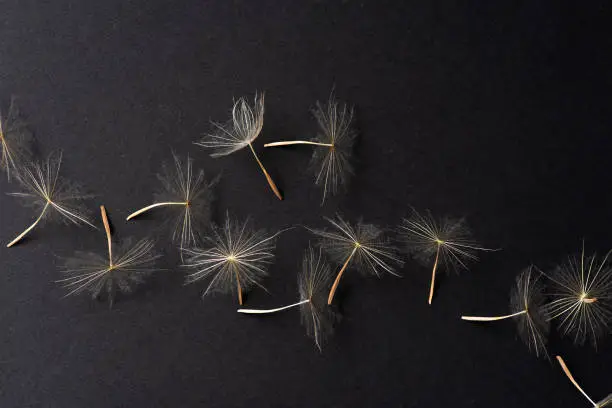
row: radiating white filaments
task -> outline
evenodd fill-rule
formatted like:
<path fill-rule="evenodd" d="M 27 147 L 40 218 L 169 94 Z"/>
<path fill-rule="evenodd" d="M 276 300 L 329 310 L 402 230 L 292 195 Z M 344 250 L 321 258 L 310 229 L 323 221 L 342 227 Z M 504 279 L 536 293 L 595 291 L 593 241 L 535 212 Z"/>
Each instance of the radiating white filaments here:
<path fill-rule="evenodd" d="M 72 224 L 86 224 L 94 228 L 88 217 L 89 212 L 83 202 L 93 196 L 83 193 L 80 187 L 60 177 L 60 171 L 63 153 L 59 152 L 49 155 L 47 159 L 40 163 L 30 163 L 22 168 L 18 176 L 18 180 L 23 188 L 24 192 L 9 193 L 9 195 L 22 199 L 25 205 L 34 208 L 38 214 L 38 218 L 32 224 L 6 246 L 11 247 L 20 241 L 44 220 L 57 220 Z"/>

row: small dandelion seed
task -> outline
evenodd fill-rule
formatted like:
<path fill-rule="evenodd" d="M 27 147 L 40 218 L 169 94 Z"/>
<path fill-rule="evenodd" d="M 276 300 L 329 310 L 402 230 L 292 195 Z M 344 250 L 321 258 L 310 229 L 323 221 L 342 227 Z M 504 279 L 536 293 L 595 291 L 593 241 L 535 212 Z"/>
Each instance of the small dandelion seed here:
<path fill-rule="evenodd" d="M 555 356 L 560 365 L 564 373 L 570 381 L 583 396 L 592 404 L 594 408 L 600 408 L 612 406 L 612 394 L 608 395 L 608 396 L 599 402 L 595 402 L 582 388 L 575 379 L 561 356 Z"/>
<path fill-rule="evenodd" d="M 172 226 L 172 241 L 180 246 L 181 251 L 186 248 L 196 246 L 200 238 L 198 232 L 210 224 L 211 204 L 213 197 L 212 187 L 217 183 L 217 178 L 208 184 L 205 179 L 203 170 L 193 172 L 193 160 L 189 157 L 183 162 L 177 155 L 173 153 L 174 166 L 162 165 L 162 173 L 157 176 L 162 185 L 161 191 L 156 194 L 154 203 L 141 209 L 128 216 L 126 220 L 130 220 L 149 211 L 162 207 L 178 209 L 177 216 Z"/>
<path fill-rule="evenodd" d="M 41 163 L 28 163 L 18 175 L 18 179 L 25 192 L 9 193 L 9 195 L 23 199 L 24 205 L 34 208 L 39 215 L 32 225 L 31 225 L 6 246 L 11 247 L 20 241 L 38 225 L 45 220 L 57 220 L 76 225 L 85 224 L 96 228 L 90 221 L 88 217 L 89 212 L 83 203 L 93 196 L 83 193 L 79 186 L 64 179 L 60 176 L 60 171 L 63 153 L 59 152 L 49 155 L 47 159 Z"/>
<path fill-rule="evenodd" d="M 399 228 L 402 241 L 404 242 L 406 251 L 424 264 L 430 264 L 433 259 L 433 264 L 428 303 L 432 304 L 437 270 L 440 263 L 444 264 L 448 270 L 452 269 L 456 271 L 460 268 L 467 269 L 467 262 L 479 260 L 475 253 L 479 251 L 494 251 L 494 250 L 481 247 L 478 243 L 474 241 L 464 219 L 457 219 L 445 218 L 437 220 L 428 212 L 423 216 L 413 209 L 411 217 L 404 219 Z"/>
<path fill-rule="evenodd" d="M 528 346 L 529 350 L 535 352 L 537 357 L 542 356 L 549 357 L 546 349 L 547 337 L 550 327 L 546 314 L 544 288 L 542 281 L 540 280 L 541 274 L 534 276 L 534 267 L 530 266 L 522 272 L 516 279 L 516 283 L 511 292 L 510 299 L 510 304 L 511 314 L 507 315 L 490 317 L 472 316 L 462 316 L 462 319 L 467 321 L 486 322 L 502 320 L 510 318 L 514 318 L 517 322 L 519 335 L 523 342 Z"/>
<path fill-rule="evenodd" d="M 154 252 L 154 242 L 148 239 L 141 240 L 134 244 L 131 239 L 126 239 L 117 252 L 113 250 L 110 228 L 105 208 L 101 206 L 101 213 L 107 239 L 108 253 L 108 258 L 96 253 L 84 252 L 76 252 L 75 256 L 66 260 L 62 272 L 68 277 L 57 281 L 63 284 L 69 291 L 68 296 L 86 291 L 90 291 L 94 299 L 98 298 L 102 291 L 106 291 L 110 307 L 112 307 L 117 291 L 124 293 L 131 293 L 136 286 L 144 282 L 145 277 L 160 269 L 154 269 L 154 263 L 161 256 Z"/>
<path fill-rule="evenodd" d="M 310 167 L 315 173 L 315 184 L 323 188 L 322 205 L 329 194 L 336 195 L 340 186 L 347 186 L 350 176 L 354 173 L 350 160 L 355 139 L 357 134 L 352 127 L 353 117 L 353 108 L 344 104 L 340 105 L 335 99 L 333 92 L 325 106 L 317 102 L 313 113 L 319 126 L 319 132 L 315 139 L 309 141 L 305 140 L 283 141 L 265 144 L 264 147 L 275 147 L 301 144 L 314 146 Z"/>
<path fill-rule="evenodd" d="M 243 305 L 243 295 L 255 285 L 265 290 L 260 281 L 268 275 L 267 268 L 274 259 L 275 240 L 282 231 L 271 235 L 264 230 L 253 230 L 248 219 L 243 223 L 233 220 L 227 213 L 225 222 L 222 227 L 213 226 L 211 235 L 204 238 L 204 247 L 187 248 L 183 250 L 185 257 L 184 266 L 191 271 L 187 277 L 187 283 L 193 283 L 212 276 L 210 282 L 203 296 L 216 291 L 226 293 L 237 292 L 239 305 Z"/>
<path fill-rule="evenodd" d="M 596 349 L 598 341 L 604 334 L 609 333 L 612 320 L 612 266 L 608 260 L 612 251 L 607 253 L 603 259 L 598 259 L 596 254 L 585 256 L 584 243 L 580 256 L 571 256 L 551 273 L 545 275 L 551 280 L 553 288 L 551 295 L 554 299 L 548 306 L 550 319 L 559 319 L 559 329 L 563 335 L 571 336 L 576 344 L 583 344 L 589 339 Z"/>
<path fill-rule="evenodd" d="M 232 118 L 228 123 L 224 124 L 213 122 L 214 131 L 195 144 L 213 150 L 211 157 L 219 157 L 228 155 L 244 148 L 248 146 L 265 177 L 270 187 L 278 199 L 282 200 L 283 198 L 279 190 L 258 156 L 255 151 L 252 144 L 260 134 L 263 127 L 264 113 L 264 93 L 259 95 L 255 95 L 253 108 L 249 105 L 245 98 L 239 98 L 234 104 L 232 111 Z"/>
<path fill-rule="evenodd" d="M 310 230 L 317 236 L 321 238 L 319 245 L 330 257 L 335 262 L 343 264 L 336 277 L 328 296 L 328 304 L 331 304 L 342 277 L 349 265 L 365 274 L 373 274 L 379 277 L 383 271 L 399 277 L 395 270 L 393 264 L 402 265 L 403 263 L 397 255 L 397 250 L 384 235 L 382 230 L 373 224 L 366 224 L 360 221 L 354 226 L 343 220 L 341 216 L 337 214 L 336 219 L 325 218 L 333 227 L 331 231 L 325 230 Z"/>
<path fill-rule="evenodd" d="M 301 301 L 293 304 L 273 309 L 238 309 L 238 313 L 253 314 L 267 314 L 274 313 L 296 307 L 300 307 L 300 312 L 302 323 L 306 328 L 307 334 L 314 339 L 316 345 L 321 352 L 326 338 L 332 331 L 334 318 L 333 313 L 326 303 L 329 286 L 331 282 L 331 268 L 326 264 L 320 248 L 316 253 L 310 246 L 303 257 L 301 270 L 298 276 L 298 284 Z"/>

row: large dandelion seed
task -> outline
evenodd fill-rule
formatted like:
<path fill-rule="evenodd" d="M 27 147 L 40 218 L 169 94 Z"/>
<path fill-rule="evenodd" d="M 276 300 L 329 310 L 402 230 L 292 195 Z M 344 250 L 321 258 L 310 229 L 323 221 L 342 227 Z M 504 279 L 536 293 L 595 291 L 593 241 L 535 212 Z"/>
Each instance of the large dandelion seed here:
<path fill-rule="evenodd" d="M 110 227 L 105 208 L 101 206 L 101 214 L 107 239 L 108 253 L 108 258 L 96 253 L 82 252 L 77 252 L 75 257 L 67 259 L 62 272 L 69 277 L 58 281 L 66 286 L 70 290 L 67 296 L 90 290 L 93 299 L 100 297 L 102 291 L 106 291 L 110 307 L 112 307 L 117 291 L 124 293 L 130 293 L 138 285 L 144 282 L 144 279 L 154 271 L 153 267 L 155 262 L 160 256 L 155 254 L 153 241 L 146 239 L 140 240 L 134 245 L 130 239 L 125 241 L 118 251 L 114 252 L 111 237 Z"/>
<path fill-rule="evenodd" d="M 224 124 L 213 122 L 214 129 L 213 133 L 206 135 L 200 142 L 196 142 L 197 145 L 214 150 L 210 157 L 219 157 L 228 155 L 244 148 L 248 146 L 265 177 L 270 187 L 278 199 L 282 200 L 283 198 L 276 185 L 256 153 L 252 144 L 260 134 L 263 127 L 264 111 L 264 93 L 259 95 L 255 95 L 253 108 L 249 105 L 245 98 L 239 98 L 234 104 L 232 111 L 232 118 L 228 123 Z"/>
<path fill-rule="evenodd" d="M 438 266 L 442 262 L 447 268 L 457 270 L 461 268 L 467 269 L 467 262 L 478 260 L 477 251 L 494 251 L 482 247 L 473 239 L 464 219 L 457 219 L 445 218 L 437 220 L 428 212 L 423 216 L 413 209 L 411 217 L 403 220 L 400 226 L 400 232 L 406 251 L 424 264 L 433 263 L 428 303 L 432 303 Z"/>
<path fill-rule="evenodd" d="M 173 153 L 174 166 L 163 165 L 162 172 L 158 177 L 162 185 L 161 191 L 156 194 L 154 203 L 131 214 L 126 220 L 130 220 L 144 213 L 160 207 L 173 208 L 177 210 L 177 216 L 172 226 L 172 242 L 179 244 L 180 250 L 197 245 L 199 238 L 198 232 L 210 223 L 211 203 L 213 198 L 212 187 L 217 180 L 207 183 L 202 170 L 193 172 L 193 160 L 188 156 L 185 162 Z"/>
<path fill-rule="evenodd" d="M 261 281 L 268 275 L 267 268 L 274 258 L 275 239 L 281 232 L 270 235 L 264 230 L 255 230 L 251 227 L 249 219 L 242 223 L 232 220 L 228 214 L 222 227 L 213 227 L 211 235 L 204 238 L 204 248 L 197 247 L 183 250 L 186 257 L 184 264 L 191 272 L 187 275 L 187 283 L 193 283 L 212 276 L 208 288 L 204 291 L 203 296 L 216 291 L 223 293 L 237 292 L 239 305 L 243 305 L 243 294 L 254 286 L 262 287 Z"/>
<path fill-rule="evenodd" d="M 554 299 L 548 306 L 551 319 L 559 319 L 559 330 L 565 335 L 572 336 L 576 344 L 583 344 L 588 338 L 596 348 L 599 338 L 610 331 L 610 323 L 612 319 L 612 267 L 608 261 L 611 252 L 607 253 L 603 259 L 598 259 L 595 254 L 585 257 L 584 244 L 580 255 L 568 257 L 567 261 L 559 266 L 551 273 L 547 275 L 554 285 L 551 295 Z"/>
<path fill-rule="evenodd" d="M 546 349 L 547 337 L 550 327 L 546 314 L 545 304 L 546 298 L 544 294 L 544 287 L 539 275 L 535 277 L 533 271 L 534 267 L 530 266 L 521 273 L 516 279 L 516 286 L 512 289 L 510 297 L 510 304 L 511 314 L 507 315 L 490 317 L 472 316 L 462 316 L 462 320 L 482 322 L 488 322 L 513 318 L 517 321 L 519 336 L 528 347 L 530 351 L 534 351 L 537 357 L 541 355 L 548 357 Z"/>
<path fill-rule="evenodd" d="M 62 158 L 62 152 L 49 155 L 47 159 L 41 163 L 30 163 L 24 167 L 18 176 L 19 182 L 26 191 L 8 194 L 22 199 L 26 205 L 35 209 L 39 215 L 32 225 L 31 225 L 6 246 L 11 247 L 20 241 L 39 224 L 44 220 L 58 220 L 76 225 L 83 224 L 96 228 L 89 220 L 88 215 L 89 211 L 84 205 L 84 201 L 92 197 L 82 192 L 80 187 L 60 177 L 60 170 Z"/>
<path fill-rule="evenodd" d="M 315 174 L 315 183 L 323 189 L 322 205 L 328 194 L 336 195 L 339 186 L 346 186 L 353 172 L 350 158 L 355 138 L 357 134 L 352 127 L 353 115 L 353 109 L 345 104 L 340 105 L 335 99 L 333 93 L 325 106 L 317 102 L 313 113 L 319 125 L 319 132 L 314 140 L 298 140 L 267 143 L 264 147 L 273 147 L 303 144 L 314 146 L 313 154 L 310 166 Z"/>
<path fill-rule="evenodd" d="M 332 230 L 310 230 L 316 235 L 322 238 L 319 244 L 328 254 L 332 260 L 343 264 L 330 290 L 327 304 L 331 304 L 342 277 L 349 265 L 365 274 L 373 274 L 379 277 L 383 271 L 399 277 L 395 270 L 393 264 L 402 265 L 403 263 L 397 255 L 396 249 L 384 235 L 382 230 L 373 224 L 366 224 L 359 221 L 354 227 L 341 218 L 338 214 L 335 219 L 325 218 L 332 226 Z"/>
<path fill-rule="evenodd" d="M 586 393 L 574 378 L 562 357 L 558 356 L 556 358 L 565 374 L 572 383 L 585 398 L 592 404 L 594 408 L 599 408 L 608 407 L 612 406 L 612 394 L 608 395 L 607 397 L 600 401 L 596 402 L 590 397 Z"/>
<path fill-rule="evenodd" d="M 32 139 L 31 133 L 28 129 L 25 122 L 21 119 L 17 105 L 12 97 L 7 117 L 3 117 L 0 113 L 0 146 L 1 150 L 0 159 L 0 169 L 6 172 L 8 180 L 10 181 L 13 173 L 17 173 L 23 161 L 27 160 L 31 154 L 30 150 L 30 146 Z"/>
<path fill-rule="evenodd" d="M 238 309 L 238 312 L 248 314 L 270 314 L 296 307 L 300 307 L 300 313 L 302 322 L 306 329 L 308 336 L 313 337 L 317 347 L 321 350 L 326 338 L 332 332 L 333 317 L 333 313 L 326 303 L 329 286 L 331 282 L 331 269 L 326 263 L 323 257 L 320 248 L 317 253 L 310 247 L 303 256 L 301 271 L 298 275 L 298 284 L 300 296 L 300 301 L 290 305 L 272 309 Z"/>

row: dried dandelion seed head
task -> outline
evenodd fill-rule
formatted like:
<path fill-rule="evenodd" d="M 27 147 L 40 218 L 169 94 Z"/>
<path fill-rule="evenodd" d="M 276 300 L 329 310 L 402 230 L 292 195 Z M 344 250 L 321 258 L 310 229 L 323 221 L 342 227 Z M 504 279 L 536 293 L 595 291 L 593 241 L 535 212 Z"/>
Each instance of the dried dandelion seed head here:
<path fill-rule="evenodd" d="M 112 265 L 107 257 L 91 252 L 76 252 L 74 257 L 66 259 L 61 272 L 68 276 L 58 282 L 63 283 L 69 292 L 66 296 L 89 291 L 94 299 L 99 298 L 104 290 L 111 307 L 117 291 L 126 294 L 132 292 L 136 286 L 144 282 L 145 278 L 157 270 L 154 268 L 155 262 L 160 256 L 154 251 L 154 242 L 148 239 L 141 240 L 134 244 L 134 239 L 128 238 L 121 243 L 118 250 L 114 251 Z"/>
<path fill-rule="evenodd" d="M 14 98 L 12 98 L 7 116 L 3 117 L 0 112 L 0 146 L 1 150 L 0 159 L 0 169 L 6 172 L 8 180 L 11 181 L 11 176 L 18 172 L 24 161 L 27 161 L 31 155 L 31 151 L 32 135 L 25 122 L 21 117 L 20 113 Z"/>
<path fill-rule="evenodd" d="M 193 173 L 193 160 L 188 156 L 185 163 L 173 152 L 173 167 L 163 163 L 162 170 L 158 177 L 162 185 L 161 190 L 156 193 L 154 198 L 155 203 L 141 209 L 128 216 L 127 220 L 159 207 L 173 207 L 177 211 L 177 216 L 172 224 L 172 239 L 174 243 L 179 244 L 181 249 L 196 246 L 200 238 L 198 232 L 208 226 L 210 222 L 213 194 L 212 187 L 217 183 L 218 178 L 210 182 L 206 181 L 202 170 Z"/>
<path fill-rule="evenodd" d="M 232 119 L 228 122 L 224 124 L 213 122 L 214 132 L 206 135 L 201 141 L 196 144 L 213 150 L 212 157 L 218 157 L 228 155 L 249 146 L 259 135 L 263 127 L 264 109 L 264 93 L 255 96 L 253 108 L 250 106 L 244 97 L 239 98 L 234 104 L 232 111 Z"/>
<path fill-rule="evenodd" d="M 10 247 L 19 241 L 40 223 L 46 220 L 53 221 L 59 221 L 69 224 L 86 224 L 95 228 L 89 218 L 89 211 L 84 204 L 86 200 L 92 198 L 92 195 L 85 194 L 81 187 L 61 177 L 60 172 L 62 157 L 62 152 L 49 155 L 46 161 L 30 163 L 21 169 L 18 179 L 24 191 L 8 194 L 22 200 L 25 206 L 31 207 L 40 214 L 37 220 L 8 245 Z"/>
<path fill-rule="evenodd" d="M 548 357 L 546 347 L 548 334 L 550 330 L 550 324 L 548 320 L 545 307 L 546 297 L 544 293 L 545 289 L 540 273 L 535 271 L 533 265 L 523 270 L 516 280 L 516 285 L 512 290 L 510 296 L 510 306 L 512 313 L 518 317 L 516 319 L 518 327 L 519 336 L 528 347 L 530 351 L 533 351 L 538 358 L 541 355 Z"/>
<path fill-rule="evenodd" d="M 604 335 L 609 333 L 612 320 L 612 266 L 609 261 L 610 252 L 601 260 L 594 254 L 586 257 L 583 244 L 582 253 L 578 256 L 571 256 L 550 274 L 546 275 L 552 282 L 553 290 L 551 294 L 554 300 L 548 305 L 550 319 L 560 319 L 559 329 L 563 335 L 571 336 L 576 344 L 583 344 L 589 339 L 596 349 L 598 340 Z"/>
<path fill-rule="evenodd" d="M 488 251 L 489 249 L 483 248 L 473 239 L 470 231 L 464 219 L 443 218 L 439 219 L 434 218 L 428 210 L 424 216 L 413 209 L 411 217 L 404 219 L 400 227 L 400 235 L 405 245 L 405 251 L 427 266 L 437 254 L 441 262 L 458 272 L 459 268 L 467 269 L 467 262 L 479 260 L 476 254 L 479 251 Z"/>
<path fill-rule="evenodd" d="M 327 301 L 328 291 L 331 285 L 332 275 L 331 269 L 325 261 L 320 248 L 317 252 L 310 247 L 305 253 L 302 262 L 302 267 L 298 277 L 298 282 L 300 297 L 301 301 L 308 300 L 308 302 L 300 304 L 300 311 L 302 324 L 306 327 L 307 334 L 314 339 L 317 346 L 321 351 L 327 337 L 332 333 L 334 316 L 331 308 L 327 306 Z"/>
<path fill-rule="evenodd" d="M 275 239 L 281 233 L 269 234 L 264 230 L 253 230 L 249 219 L 244 222 L 239 222 L 231 218 L 228 213 L 225 223 L 220 227 L 214 226 L 210 236 L 204 238 L 204 248 L 184 249 L 186 257 L 184 265 L 191 271 L 187 277 L 187 283 L 193 283 L 211 277 L 210 283 L 202 295 L 204 296 L 212 292 L 230 293 L 236 291 L 238 295 L 239 302 L 242 306 L 242 294 L 255 286 L 263 288 L 261 281 L 268 275 L 267 268 L 274 259 Z"/>
<path fill-rule="evenodd" d="M 310 230 L 321 239 L 319 245 L 329 256 L 331 260 L 337 263 L 344 263 L 350 256 L 352 266 L 364 274 L 373 274 L 379 277 L 383 271 L 399 277 L 395 270 L 395 265 L 401 266 L 404 262 L 398 257 L 396 249 L 380 228 L 372 224 L 366 224 L 360 220 L 354 225 L 349 224 L 338 214 L 335 219 L 324 217 L 332 226 L 332 230 Z"/>
<path fill-rule="evenodd" d="M 318 101 L 313 112 L 319 126 L 319 132 L 315 141 L 325 146 L 314 148 L 310 166 L 315 174 L 315 184 L 322 187 L 323 191 L 322 203 L 329 194 L 335 195 L 338 191 L 339 186 L 346 186 L 353 171 L 350 159 L 355 139 L 357 134 L 352 127 L 353 109 L 345 104 L 339 105 L 332 94 L 327 104 L 321 105 Z"/>

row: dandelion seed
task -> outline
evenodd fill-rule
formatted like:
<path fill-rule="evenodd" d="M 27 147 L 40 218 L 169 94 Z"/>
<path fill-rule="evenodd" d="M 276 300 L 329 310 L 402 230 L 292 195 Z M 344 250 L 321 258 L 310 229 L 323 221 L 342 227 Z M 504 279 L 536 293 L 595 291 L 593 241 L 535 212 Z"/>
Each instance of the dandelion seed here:
<path fill-rule="evenodd" d="M 586 394 L 586 393 L 574 378 L 562 357 L 556 355 L 556 358 L 565 374 L 572 383 L 585 398 L 592 404 L 594 408 L 601 408 L 605 407 L 612 406 L 612 394 L 609 395 L 601 401 L 596 403 L 593 399 Z"/>
<path fill-rule="evenodd" d="M 180 210 L 172 227 L 172 241 L 180 245 L 180 250 L 195 246 L 199 240 L 198 231 L 210 223 L 210 208 L 213 197 L 212 186 L 216 184 L 217 179 L 207 184 L 202 169 L 194 174 L 193 167 L 193 160 L 188 156 L 186 162 L 182 162 L 180 158 L 173 153 L 174 165 L 172 169 L 164 163 L 161 174 L 157 175 L 163 188 L 155 197 L 154 203 L 131 214 L 126 220 L 130 220 L 151 210 L 161 207 L 173 207 Z"/>
<path fill-rule="evenodd" d="M 381 229 L 371 224 L 365 224 L 360 221 L 354 226 L 343 220 L 341 216 L 337 215 L 335 220 L 326 217 L 325 219 L 332 224 L 332 231 L 322 230 L 310 230 L 316 235 L 322 238 L 320 245 L 329 255 L 333 261 L 343 264 L 336 277 L 328 296 L 328 304 L 332 303 L 337 288 L 344 273 L 350 265 L 365 274 L 373 274 L 379 277 L 383 271 L 399 277 L 391 263 L 403 264 L 396 254 L 396 250 L 384 235 Z"/>
<path fill-rule="evenodd" d="M 353 109 L 345 104 L 339 105 L 332 93 L 327 104 L 322 106 L 318 101 L 313 112 L 320 128 L 317 136 L 312 140 L 305 140 L 283 141 L 265 144 L 264 147 L 274 147 L 303 144 L 315 146 L 310 166 L 315 174 L 315 184 L 322 187 L 323 191 L 322 205 L 328 194 L 335 195 L 341 185 L 346 186 L 353 171 L 350 159 L 354 142 L 357 135 L 352 127 L 353 115 Z"/>
<path fill-rule="evenodd" d="M 230 293 L 236 290 L 239 304 L 243 305 L 243 294 L 254 286 L 265 289 L 260 282 L 268 275 L 267 267 L 274 260 L 275 239 L 281 232 L 271 235 L 264 230 L 255 230 L 251 227 L 249 219 L 242 223 L 232 220 L 228 214 L 222 227 L 213 226 L 212 235 L 204 238 L 205 248 L 184 249 L 186 260 L 184 265 L 192 271 L 187 277 L 187 283 L 193 283 L 209 277 L 213 277 L 203 295 L 204 296 L 215 291 L 226 293 Z"/>
<path fill-rule="evenodd" d="M 26 205 L 34 208 L 39 214 L 38 219 L 6 246 L 11 247 L 20 241 L 40 223 L 44 220 L 60 220 L 64 222 L 78 225 L 83 223 L 96 228 L 88 219 L 88 211 L 82 203 L 93 196 L 83 193 L 80 187 L 62 178 L 59 173 L 62 159 L 62 153 L 51 154 L 43 163 L 31 163 L 24 167 L 17 178 L 26 192 L 12 193 L 8 194 L 22 199 Z"/>
<path fill-rule="evenodd" d="M 249 105 L 245 98 L 239 98 L 234 104 L 232 111 L 232 118 L 228 123 L 224 124 L 213 122 L 214 132 L 207 135 L 199 142 L 194 143 L 200 146 L 214 150 L 210 157 L 219 157 L 228 155 L 244 148 L 248 146 L 272 190 L 278 199 L 282 200 L 283 198 L 276 185 L 256 153 L 252 144 L 259 135 L 263 127 L 264 111 L 264 93 L 259 95 L 255 95 L 253 108 Z"/>
<path fill-rule="evenodd" d="M 68 278 L 57 281 L 64 284 L 70 291 L 66 296 L 80 293 L 89 290 L 94 299 L 98 298 L 103 290 L 106 290 L 110 307 L 112 307 L 117 290 L 123 293 L 131 293 L 136 286 L 142 283 L 147 276 L 157 270 L 153 268 L 155 261 L 161 256 L 154 253 L 154 242 L 148 239 L 143 239 L 132 245 L 132 239 L 126 240 L 117 252 L 113 252 L 110 228 L 105 208 L 101 206 L 101 214 L 106 234 L 108 250 L 108 259 L 96 253 L 82 252 L 77 252 L 74 257 L 67 260 L 62 271 Z"/>
<path fill-rule="evenodd" d="M 30 157 L 30 145 L 33 137 L 21 117 L 15 100 L 12 98 L 7 117 L 4 119 L 0 114 L 0 145 L 1 149 L 0 164 L 0 168 L 6 172 L 8 181 L 11 181 L 12 172 L 17 172 L 23 161 Z"/>
<path fill-rule="evenodd" d="M 482 322 L 486 322 L 502 320 L 510 318 L 514 318 L 517 322 L 519 335 L 530 351 L 534 351 L 537 357 L 541 355 L 548 357 L 546 349 L 547 336 L 550 329 L 550 325 L 547 319 L 545 304 L 546 298 L 544 294 L 544 286 L 539 276 L 533 276 L 533 266 L 530 266 L 521 273 L 516 279 L 516 286 L 512 289 L 510 297 L 510 308 L 512 313 L 508 315 L 490 317 L 470 316 L 462 316 L 462 320 Z"/>
<path fill-rule="evenodd" d="M 608 261 L 611 252 L 607 253 L 603 259 L 598 260 L 595 254 L 585 257 L 584 243 L 581 255 L 569 257 L 566 262 L 558 266 L 555 271 L 547 276 L 553 282 L 553 292 L 551 296 L 555 299 L 548 306 L 551 319 L 560 319 L 559 328 L 563 335 L 573 336 L 575 344 L 583 344 L 589 337 L 595 349 L 600 337 L 609 332 L 612 319 L 612 267 Z"/>
<path fill-rule="evenodd" d="M 481 247 L 478 243 L 473 240 L 464 219 L 455 219 L 445 218 L 437 220 L 428 212 L 423 216 L 413 209 L 412 217 L 404 219 L 400 229 L 400 233 L 405 244 L 405 250 L 426 265 L 433 261 L 432 275 L 428 303 L 432 303 L 438 266 L 441 262 L 455 270 L 459 267 L 467 269 L 466 262 L 477 260 L 476 251 L 494 251 L 494 250 Z"/>
<path fill-rule="evenodd" d="M 333 315 L 330 308 L 326 304 L 327 291 L 331 282 L 331 269 L 326 263 L 319 248 L 318 254 L 310 247 L 303 256 L 301 271 L 298 275 L 298 284 L 301 301 L 290 305 L 273 309 L 238 309 L 238 312 L 248 314 L 267 314 L 274 313 L 296 307 L 300 307 L 301 320 L 307 331 L 308 336 L 314 338 L 316 346 L 322 351 L 322 347 L 326 338 L 332 331 Z"/>

